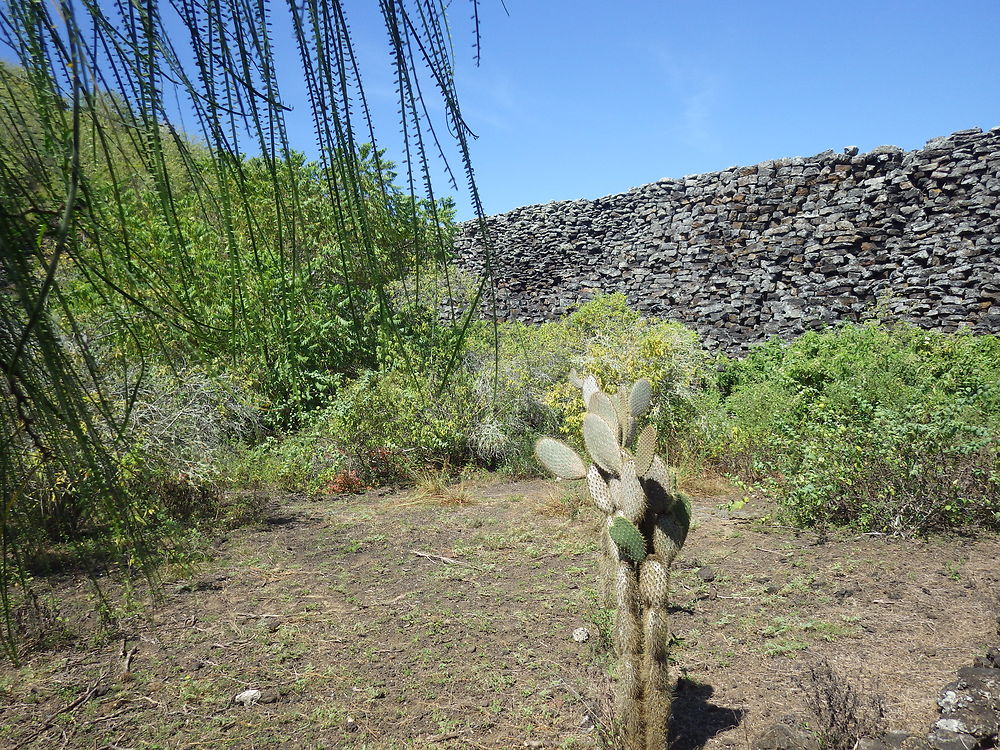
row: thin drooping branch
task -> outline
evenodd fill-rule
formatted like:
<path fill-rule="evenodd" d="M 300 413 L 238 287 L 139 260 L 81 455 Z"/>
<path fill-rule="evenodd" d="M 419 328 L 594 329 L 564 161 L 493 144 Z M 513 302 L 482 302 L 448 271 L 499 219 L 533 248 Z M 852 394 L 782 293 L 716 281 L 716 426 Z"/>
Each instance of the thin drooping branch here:
<path fill-rule="evenodd" d="M 180 373 L 190 366 L 237 372 L 271 403 L 309 407 L 335 379 L 390 358 L 408 363 L 412 355 L 401 331 L 400 304 L 425 302 L 420 276 L 429 265 L 440 268 L 450 297 L 452 287 L 446 268 L 448 214 L 431 182 L 434 158 L 454 185 L 446 131 L 466 175 L 473 205 L 482 216 L 468 149 L 471 133 L 458 106 L 451 35 L 443 4 L 426 0 L 382 0 L 377 6 L 391 46 L 385 62 L 396 82 L 404 148 L 402 190 L 375 136 L 385 127 L 373 119 L 348 14 L 359 10 L 338 0 L 288 0 L 284 6 L 260 0 L 60 0 L 55 4 L 1 0 L 0 41 L 13 51 L 18 65 L 0 64 L 0 369 L 0 594 L 10 655 L 16 655 L 9 591 L 23 577 L 17 552 L 47 520 L 43 517 L 57 477 L 85 490 L 81 522 L 114 527 L 125 558 L 137 561 L 150 542 L 147 508 L 128 492 L 135 461 L 123 459 L 136 444 L 133 410 L 147 376 L 158 368 Z M 287 118 L 294 114 L 278 83 L 296 69 L 310 106 L 315 147 L 290 142 Z M 488 286 L 485 281 L 460 327 L 454 351 L 445 351 L 439 370 L 446 379 L 456 363 L 462 338 Z M 319 329 L 308 328 L 315 310 L 330 311 Z M 477 53 L 480 33 L 477 0 L 471 0 Z M 297 64 L 276 52 L 290 42 L 297 50 Z M 432 90 L 444 109 L 426 106 Z"/>

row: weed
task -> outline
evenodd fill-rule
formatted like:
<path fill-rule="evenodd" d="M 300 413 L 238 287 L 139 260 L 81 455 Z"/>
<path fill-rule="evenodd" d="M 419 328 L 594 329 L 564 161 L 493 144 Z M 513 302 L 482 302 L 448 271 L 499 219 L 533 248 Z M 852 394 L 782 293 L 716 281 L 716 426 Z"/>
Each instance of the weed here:
<path fill-rule="evenodd" d="M 809 666 L 805 678 L 799 680 L 798 685 L 803 695 L 822 750 L 852 750 L 861 738 L 880 734 L 885 731 L 885 716 L 883 699 L 872 686 L 857 687 L 835 670 L 826 660 Z"/>
<path fill-rule="evenodd" d="M 595 591 L 588 592 L 590 608 L 588 618 L 597 630 L 597 637 L 590 642 L 595 655 L 602 656 L 611 654 L 613 647 L 613 636 L 615 613 L 616 609 L 604 607 Z"/>
<path fill-rule="evenodd" d="M 961 582 L 961 566 L 958 562 L 950 561 L 945 564 L 945 575 L 954 582 Z"/>
<path fill-rule="evenodd" d="M 808 648 L 808 644 L 802 641 L 791 638 L 775 638 L 765 644 L 762 650 L 765 655 L 770 657 L 781 656 L 786 656 Z"/>

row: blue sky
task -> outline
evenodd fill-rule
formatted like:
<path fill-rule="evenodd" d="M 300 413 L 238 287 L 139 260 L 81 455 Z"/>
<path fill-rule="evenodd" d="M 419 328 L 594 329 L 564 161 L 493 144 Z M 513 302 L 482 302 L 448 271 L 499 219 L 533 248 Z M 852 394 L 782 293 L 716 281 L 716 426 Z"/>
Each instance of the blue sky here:
<path fill-rule="evenodd" d="M 472 63 L 467 4 L 454 0 L 453 7 L 459 93 L 467 119 L 478 135 L 472 156 L 486 210 L 492 214 L 532 203 L 606 195 L 660 179 L 855 145 L 865 150 L 887 143 L 917 149 L 929 138 L 974 126 L 986 129 L 1000 125 L 1000 0 L 784 2 L 674 1 L 506 0 L 509 17 L 498 0 L 482 0 L 482 64 L 477 70 Z M 370 28 L 356 15 L 355 28 L 360 46 L 373 55 L 383 46 L 374 14 Z M 460 219 L 470 216 L 469 202 L 459 195 Z"/>
<path fill-rule="evenodd" d="M 864 151 L 885 143 L 918 149 L 930 138 L 970 127 L 990 128 L 1000 124 L 1000 0 L 824 0 L 659 0 L 504 0 L 480 0 L 482 42 L 480 67 L 474 66 L 469 0 L 450 0 L 460 99 L 467 120 L 479 137 L 473 143 L 473 161 L 486 213 L 497 213 L 533 203 L 599 197 L 660 179 L 857 145 Z M 381 15 L 374 0 L 345 0 L 381 145 L 399 162 L 396 102 Z M 317 155 L 300 64 L 278 0 L 273 0 L 282 99 L 294 109 L 287 120 L 293 148 Z M 455 192 L 459 219 L 472 217 L 468 196 Z M 450 192 L 445 180 L 437 179 L 438 194 Z"/>

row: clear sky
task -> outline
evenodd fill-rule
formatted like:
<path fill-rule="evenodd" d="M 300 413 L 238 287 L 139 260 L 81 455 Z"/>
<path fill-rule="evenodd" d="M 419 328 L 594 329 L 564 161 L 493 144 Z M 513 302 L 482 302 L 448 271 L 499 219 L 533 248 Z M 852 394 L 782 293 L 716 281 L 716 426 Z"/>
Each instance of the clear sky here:
<path fill-rule="evenodd" d="M 1000 0 L 868 0 L 741 0 L 505 0 L 508 16 L 499 0 L 481 0 L 482 62 L 477 70 L 472 63 L 467 3 L 453 0 L 459 91 L 465 115 L 478 136 L 472 155 L 487 214 L 533 203 L 606 195 L 660 179 L 857 145 L 864 151 L 885 143 L 919 149 L 929 138 L 976 126 L 986 129 L 1000 125 Z M 355 16 L 359 46 L 383 49 L 381 28 L 365 28 Z M 469 202 L 459 196 L 460 219 L 470 216 Z"/>
<path fill-rule="evenodd" d="M 466 119 L 479 137 L 473 144 L 473 161 L 487 214 L 547 201 L 598 197 L 661 179 L 856 145 L 865 151 L 884 143 L 919 149 L 929 138 L 976 126 L 986 129 L 1000 125 L 1000 0 L 480 0 L 482 42 L 480 67 L 474 67 L 470 0 L 450 0 L 459 92 Z M 388 64 L 386 36 L 376 0 L 345 0 L 380 143 L 399 162 L 396 97 Z M 282 98 L 293 110 L 287 121 L 293 148 L 317 155 L 298 55 L 282 17 L 283 0 L 272 0 Z M 468 196 L 455 194 L 461 220 L 472 216 Z M 442 178 L 435 189 L 449 192 Z"/>

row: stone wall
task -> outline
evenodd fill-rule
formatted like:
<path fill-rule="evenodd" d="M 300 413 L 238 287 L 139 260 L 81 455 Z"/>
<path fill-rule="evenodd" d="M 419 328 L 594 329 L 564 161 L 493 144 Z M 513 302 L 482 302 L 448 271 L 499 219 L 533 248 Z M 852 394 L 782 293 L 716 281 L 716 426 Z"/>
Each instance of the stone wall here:
<path fill-rule="evenodd" d="M 909 152 L 887 145 L 861 155 L 854 149 L 772 161 L 674 180 L 667 179 L 604 198 L 528 206 L 486 219 L 496 247 L 494 266 L 501 317 L 539 322 L 601 292 L 624 292 L 632 304 L 647 314 L 685 322 L 728 351 L 739 351 L 751 342 L 777 335 L 784 337 L 837 321 L 860 319 L 876 308 L 923 326 L 954 330 L 965 325 L 978 332 L 1000 332 L 1000 127 L 984 132 L 974 128 L 931 140 L 923 149 Z M 478 223 L 464 223 L 454 246 L 460 267 L 476 274 L 482 271 Z"/>

